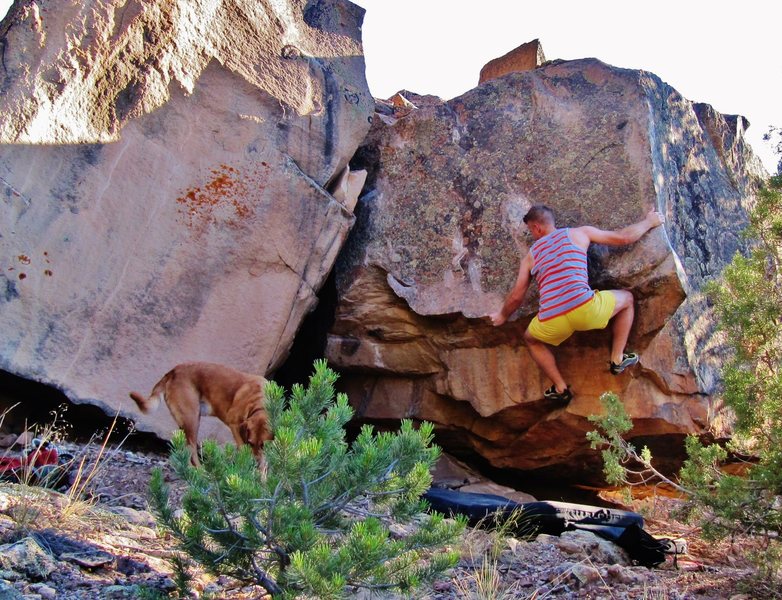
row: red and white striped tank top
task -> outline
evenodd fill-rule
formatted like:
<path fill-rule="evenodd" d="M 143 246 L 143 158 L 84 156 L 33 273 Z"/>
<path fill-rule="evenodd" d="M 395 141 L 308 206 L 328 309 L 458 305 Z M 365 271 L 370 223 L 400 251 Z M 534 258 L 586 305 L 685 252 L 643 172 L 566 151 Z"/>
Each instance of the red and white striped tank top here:
<path fill-rule="evenodd" d="M 568 227 L 556 230 L 533 243 L 530 249 L 533 255 L 534 263 L 531 273 L 537 280 L 540 294 L 538 320 L 544 321 L 566 313 L 586 303 L 594 297 L 594 291 L 589 287 L 586 252 L 571 241 Z"/>

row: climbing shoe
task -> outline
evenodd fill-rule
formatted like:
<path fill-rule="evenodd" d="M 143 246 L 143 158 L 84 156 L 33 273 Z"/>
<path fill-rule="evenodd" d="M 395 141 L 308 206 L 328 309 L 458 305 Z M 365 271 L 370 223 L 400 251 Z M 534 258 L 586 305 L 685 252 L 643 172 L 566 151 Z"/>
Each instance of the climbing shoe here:
<path fill-rule="evenodd" d="M 612 361 L 610 363 L 610 371 L 613 375 L 617 375 L 622 373 L 625 369 L 638 363 L 639 361 L 639 357 L 637 353 L 631 352 L 623 353 L 622 361 L 618 364 L 617 364 Z"/>
<path fill-rule="evenodd" d="M 571 401 L 573 397 L 572 391 L 569 386 L 562 392 L 558 392 L 555 385 L 552 385 L 551 387 L 544 391 L 544 397 L 545 399 L 559 403 L 565 404 Z"/>

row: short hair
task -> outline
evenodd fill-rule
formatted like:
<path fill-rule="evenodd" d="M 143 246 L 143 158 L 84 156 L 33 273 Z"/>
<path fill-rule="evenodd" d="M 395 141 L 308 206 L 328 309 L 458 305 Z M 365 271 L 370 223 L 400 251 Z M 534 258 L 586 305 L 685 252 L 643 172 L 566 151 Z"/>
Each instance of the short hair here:
<path fill-rule="evenodd" d="M 548 224 L 555 225 L 555 219 L 553 210 L 546 206 L 541 204 L 537 204 L 532 206 L 523 218 L 525 224 L 532 222 L 543 224 Z"/>

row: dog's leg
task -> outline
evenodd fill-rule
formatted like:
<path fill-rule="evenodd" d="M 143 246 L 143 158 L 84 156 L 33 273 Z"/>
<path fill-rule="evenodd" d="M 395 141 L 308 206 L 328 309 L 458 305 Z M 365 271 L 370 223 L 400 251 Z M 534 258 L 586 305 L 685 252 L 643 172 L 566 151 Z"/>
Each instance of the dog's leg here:
<path fill-rule="evenodd" d="M 234 423 L 229 423 L 228 425 L 234 439 L 236 447 L 239 448 L 247 442 L 241 431 L 241 425 Z"/>
<path fill-rule="evenodd" d="M 198 455 L 198 435 L 201 415 L 200 410 L 199 393 L 193 386 L 187 385 L 168 389 L 166 396 L 166 401 L 172 416 L 178 425 L 184 432 L 187 444 L 191 451 L 191 463 L 195 466 L 200 466 L 200 461 Z"/>

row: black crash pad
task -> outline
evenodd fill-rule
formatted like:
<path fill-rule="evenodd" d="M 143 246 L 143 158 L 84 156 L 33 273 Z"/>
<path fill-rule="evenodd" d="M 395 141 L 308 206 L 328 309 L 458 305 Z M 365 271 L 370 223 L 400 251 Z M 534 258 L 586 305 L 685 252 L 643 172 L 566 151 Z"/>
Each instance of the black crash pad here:
<path fill-rule="evenodd" d="M 447 515 L 461 514 L 467 516 L 472 525 L 490 517 L 496 522 L 504 521 L 516 511 L 522 511 L 522 521 L 533 520 L 538 528 L 538 532 L 559 535 L 570 524 L 598 525 L 620 527 L 635 525 L 642 528 L 644 523 L 643 518 L 640 514 L 628 511 L 587 505 L 552 501 L 540 501 L 519 503 L 498 495 L 461 492 L 449 489 L 431 488 L 422 496 L 430 503 L 432 509 Z"/>
<path fill-rule="evenodd" d="M 643 530 L 643 517 L 638 513 L 617 509 L 554 501 L 540 501 L 519 503 L 498 495 L 471 493 L 431 487 L 423 496 L 434 510 L 448 516 L 464 515 L 472 525 L 481 524 L 492 526 L 504 524 L 510 533 L 526 536 L 542 533 L 558 535 L 567 530 L 583 529 L 615 543 L 626 550 L 633 561 L 646 566 L 656 566 L 664 562 L 666 544 L 662 540 L 657 540 Z M 515 512 L 518 516 L 511 519 Z"/>

